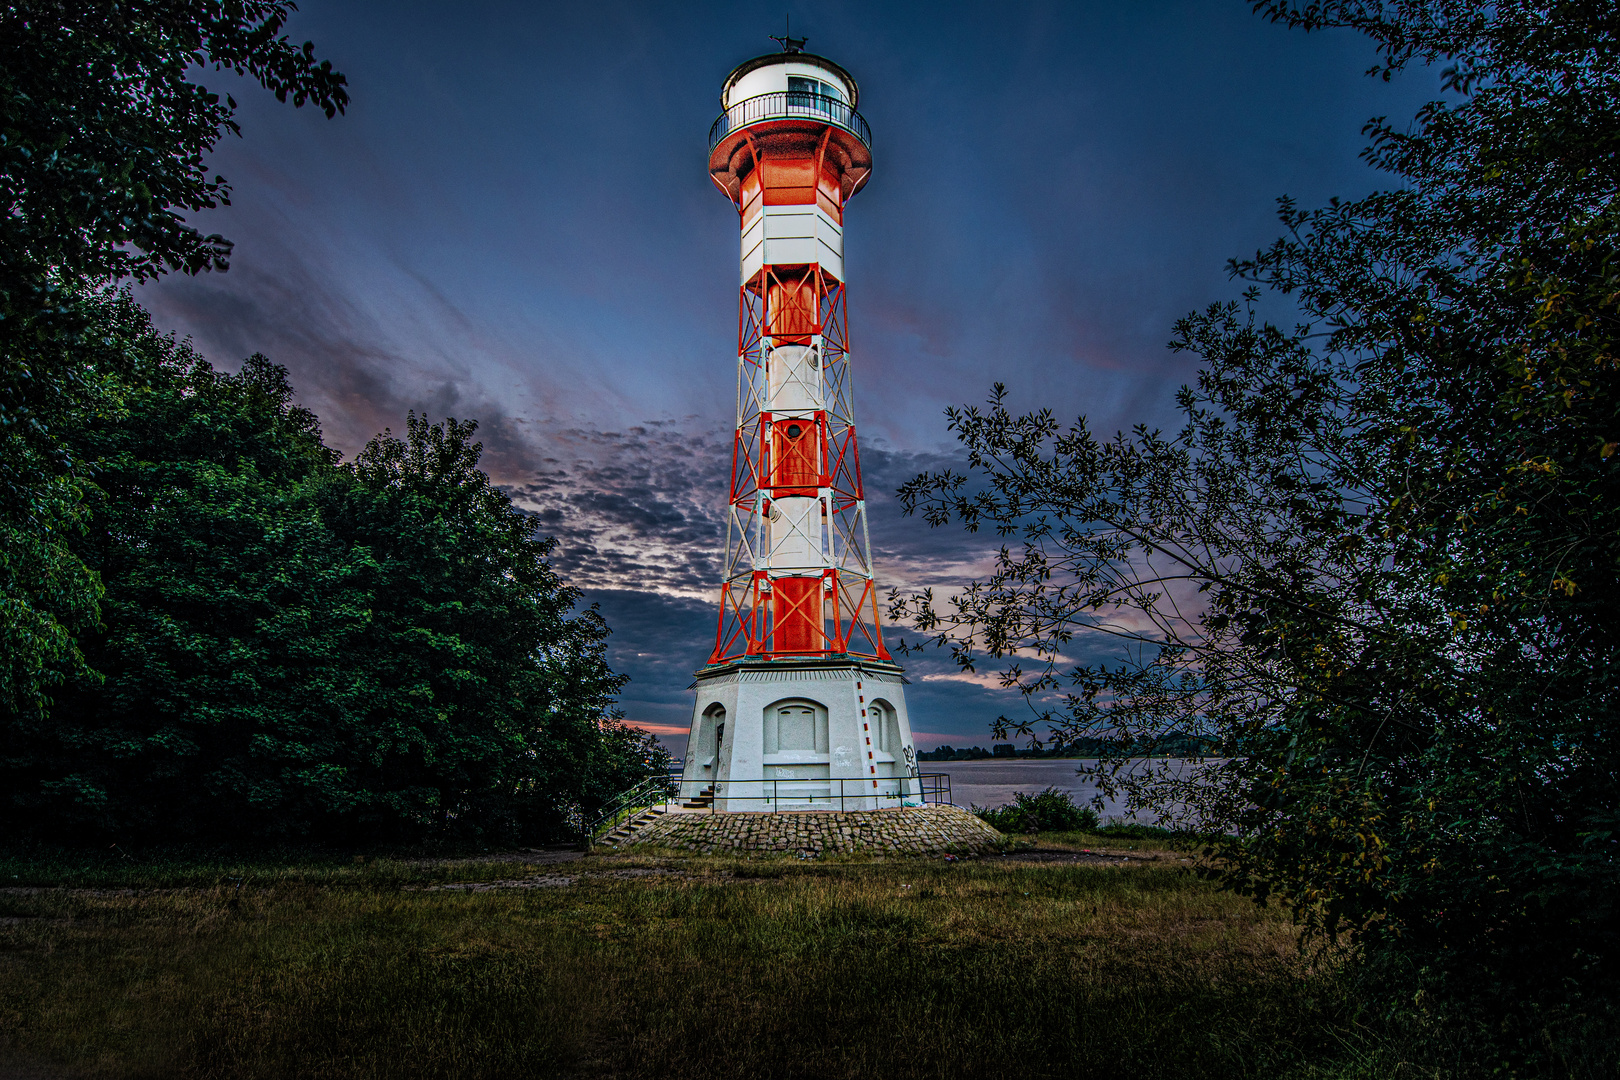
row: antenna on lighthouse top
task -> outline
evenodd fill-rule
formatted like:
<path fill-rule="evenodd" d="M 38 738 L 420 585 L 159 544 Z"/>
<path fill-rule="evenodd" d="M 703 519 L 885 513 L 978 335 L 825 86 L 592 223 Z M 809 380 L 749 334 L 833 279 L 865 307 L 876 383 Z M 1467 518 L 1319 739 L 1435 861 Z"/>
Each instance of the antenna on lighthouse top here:
<path fill-rule="evenodd" d="M 797 53 L 802 52 L 807 41 L 808 37 L 795 38 L 791 37 L 791 18 L 789 14 L 786 18 L 786 27 L 784 36 L 769 35 L 770 39 L 778 42 L 782 47 L 783 53 Z"/>

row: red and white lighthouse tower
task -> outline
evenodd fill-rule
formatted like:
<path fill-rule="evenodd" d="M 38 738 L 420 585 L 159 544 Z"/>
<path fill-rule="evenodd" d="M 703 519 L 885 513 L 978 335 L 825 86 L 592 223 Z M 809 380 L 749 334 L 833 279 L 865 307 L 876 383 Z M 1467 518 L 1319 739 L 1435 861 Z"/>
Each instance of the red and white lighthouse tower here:
<path fill-rule="evenodd" d="M 707 665 L 697 672 L 697 695 L 682 792 L 689 799 L 712 787 L 717 809 L 757 811 L 831 805 L 860 810 L 917 803 L 919 790 L 902 674 L 882 642 L 878 591 L 871 559 L 855 422 L 843 244 L 846 205 L 871 175 L 871 134 L 858 111 L 858 84 L 840 65 L 803 51 L 803 39 L 780 38 L 784 51 L 750 60 L 730 73 L 721 92 L 722 113 L 710 131 L 709 176 L 738 210 L 741 236 L 737 415 L 729 494 L 726 558 L 715 644 Z"/>

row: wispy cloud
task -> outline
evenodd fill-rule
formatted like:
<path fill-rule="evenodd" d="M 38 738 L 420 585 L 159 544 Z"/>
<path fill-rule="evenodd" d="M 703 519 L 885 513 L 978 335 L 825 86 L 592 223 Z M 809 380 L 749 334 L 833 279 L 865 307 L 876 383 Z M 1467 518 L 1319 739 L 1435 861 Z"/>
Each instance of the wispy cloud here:
<path fill-rule="evenodd" d="M 526 433 L 539 466 L 528 480 L 509 480 L 505 487 L 517 506 L 534 515 L 540 529 L 560 540 L 555 564 L 572 583 L 587 589 L 633 590 L 692 600 L 711 597 L 719 583 L 731 438 L 689 418 L 684 421 L 651 421 L 614 432 L 531 424 Z"/>

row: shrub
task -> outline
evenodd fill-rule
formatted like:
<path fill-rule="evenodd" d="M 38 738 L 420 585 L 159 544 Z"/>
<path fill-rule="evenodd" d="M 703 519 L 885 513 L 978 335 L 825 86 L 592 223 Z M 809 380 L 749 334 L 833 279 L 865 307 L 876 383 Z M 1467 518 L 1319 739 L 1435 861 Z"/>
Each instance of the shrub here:
<path fill-rule="evenodd" d="M 1092 807 L 1077 805 L 1069 792 L 1049 786 L 1034 796 L 1015 791 L 1013 803 L 994 808 L 972 806 L 972 812 L 1003 833 L 1020 833 L 1050 831 L 1095 831 L 1099 825 L 1098 815 Z"/>
<path fill-rule="evenodd" d="M 1113 838 L 1152 841 L 1183 841 L 1200 838 L 1200 834 L 1131 822 L 1115 821 L 1103 826 L 1095 831 L 1099 834 Z"/>

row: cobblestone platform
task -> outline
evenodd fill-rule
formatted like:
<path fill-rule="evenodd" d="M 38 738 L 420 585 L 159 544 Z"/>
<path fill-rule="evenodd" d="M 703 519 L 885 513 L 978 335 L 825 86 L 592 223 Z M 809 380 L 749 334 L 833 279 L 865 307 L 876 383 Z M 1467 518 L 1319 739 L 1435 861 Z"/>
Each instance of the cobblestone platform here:
<path fill-rule="evenodd" d="M 819 811 L 760 813 L 745 812 L 670 814 L 635 834 L 626 847 L 656 846 L 697 852 L 758 851 L 809 854 L 837 853 L 908 854 L 977 853 L 999 849 L 1004 841 L 1002 834 L 972 814 L 954 806 L 934 805 L 916 808 L 845 812 Z"/>

